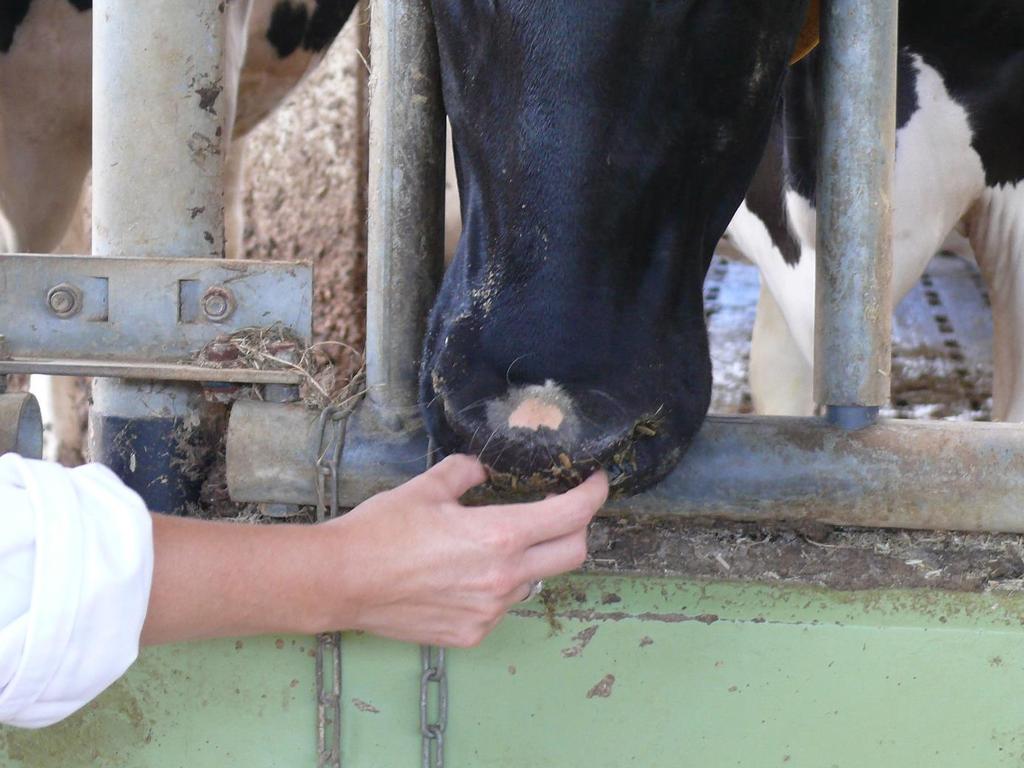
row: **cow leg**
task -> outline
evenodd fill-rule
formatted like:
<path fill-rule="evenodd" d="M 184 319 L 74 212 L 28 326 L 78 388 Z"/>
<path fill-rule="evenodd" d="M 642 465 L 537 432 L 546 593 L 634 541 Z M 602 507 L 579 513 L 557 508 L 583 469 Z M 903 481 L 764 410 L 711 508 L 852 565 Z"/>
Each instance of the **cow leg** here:
<path fill-rule="evenodd" d="M 19 132 L 20 125 L 11 125 L 9 120 L 0 133 L 0 170 L 0 205 L 7 226 L 0 226 L 0 234 L 6 242 L 2 243 L 4 252 L 48 253 L 54 251 L 61 242 L 77 210 L 84 180 L 89 170 L 91 159 L 90 135 L 87 129 L 50 137 L 47 142 Z"/>
<path fill-rule="evenodd" d="M 814 414 L 812 365 L 800 348 L 771 290 L 762 282 L 752 334 L 749 367 L 749 378 L 754 408 L 758 414 L 808 416 Z"/>
<path fill-rule="evenodd" d="M 1024 263 L 1024 181 L 1016 184 L 987 189 L 968 217 L 968 234 L 981 272 L 988 288 L 993 314 L 993 418 L 1002 421 L 1024 422 Z"/>
<path fill-rule="evenodd" d="M 224 182 L 225 226 L 225 256 L 231 260 L 244 257 L 244 228 L 245 224 L 244 207 L 244 178 L 245 160 L 244 156 L 245 142 L 244 137 L 236 137 L 231 141 L 225 165 Z"/>
<path fill-rule="evenodd" d="M 84 462 L 84 452 L 86 425 L 88 414 L 87 405 L 89 384 L 87 379 L 78 377 L 31 375 L 28 390 L 37 397 L 44 428 L 43 458 L 50 461 L 56 461 L 67 466 L 78 466 Z"/>

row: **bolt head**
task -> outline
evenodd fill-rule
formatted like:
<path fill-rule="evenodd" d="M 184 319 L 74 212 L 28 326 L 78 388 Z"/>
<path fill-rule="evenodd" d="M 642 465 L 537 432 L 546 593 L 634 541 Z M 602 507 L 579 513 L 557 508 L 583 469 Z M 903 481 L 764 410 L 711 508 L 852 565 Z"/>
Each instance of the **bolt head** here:
<path fill-rule="evenodd" d="M 61 283 L 51 288 L 47 294 L 47 304 L 50 310 L 59 318 L 68 318 L 78 313 L 82 309 L 83 299 L 81 290 L 76 286 L 69 283 Z"/>
<path fill-rule="evenodd" d="M 225 321 L 234 313 L 236 306 L 235 298 L 231 290 L 222 286 L 218 285 L 209 287 L 204 293 L 201 302 L 203 312 L 208 321 L 217 323 Z"/>

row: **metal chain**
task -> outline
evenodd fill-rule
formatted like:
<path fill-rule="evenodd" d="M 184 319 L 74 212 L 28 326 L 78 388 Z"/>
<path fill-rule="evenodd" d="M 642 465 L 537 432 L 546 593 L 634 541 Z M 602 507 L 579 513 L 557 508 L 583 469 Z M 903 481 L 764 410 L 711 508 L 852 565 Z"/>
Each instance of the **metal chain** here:
<path fill-rule="evenodd" d="M 445 648 L 423 645 L 421 649 L 420 712 L 420 727 L 422 739 L 422 768 L 444 768 L 444 741 L 447 724 L 448 702 L 448 692 Z M 430 692 L 431 684 L 436 684 L 436 720 L 430 721 Z M 428 439 L 426 469 L 430 469 L 434 462 L 435 447 L 432 439 Z"/>
<path fill-rule="evenodd" d="M 339 632 L 318 634 L 315 667 L 316 683 L 318 768 L 341 768 L 341 636 Z M 321 413 L 319 423 L 319 450 L 316 461 L 317 485 L 317 521 L 321 522 L 338 516 L 339 472 L 346 431 L 347 418 L 353 407 L 327 407 Z"/>
<path fill-rule="evenodd" d="M 421 646 L 420 715 L 420 728 L 422 736 L 422 768 L 444 768 L 444 736 L 447 723 L 448 693 L 445 649 L 432 646 Z M 430 694 L 431 684 L 436 684 L 436 719 L 432 722 L 430 718 Z"/>
<path fill-rule="evenodd" d="M 324 409 L 319 416 L 319 450 L 316 462 L 317 484 L 317 521 L 321 522 L 338 516 L 338 486 L 340 465 L 344 444 L 348 416 L 352 408 L 332 406 Z M 328 427 L 334 427 L 329 432 Z"/>
<path fill-rule="evenodd" d="M 318 634 L 316 658 L 317 708 L 317 768 L 341 768 L 341 636 L 339 632 Z"/>

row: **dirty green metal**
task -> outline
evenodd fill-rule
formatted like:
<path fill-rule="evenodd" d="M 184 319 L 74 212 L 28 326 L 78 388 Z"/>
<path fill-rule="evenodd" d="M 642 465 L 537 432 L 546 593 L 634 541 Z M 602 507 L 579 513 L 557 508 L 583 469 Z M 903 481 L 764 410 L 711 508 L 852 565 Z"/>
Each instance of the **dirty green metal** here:
<path fill-rule="evenodd" d="M 314 727 L 313 639 L 284 637 L 208 642 L 146 650 L 130 673 L 79 714 L 56 726 L 35 732 L 0 727 L 0 765 L 4 768 L 138 768 L 279 768 L 316 765 Z"/>
<path fill-rule="evenodd" d="M 446 763 L 456 768 L 663 766 L 986 766 L 1020 765 L 1024 751 L 1024 597 L 915 591 L 836 592 L 803 587 L 775 587 L 591 575 L 558 581 L 549 587 L 550 604 L 531 603 L 511 616 L 481 648 L 449 655 L 450 710 Z M 212 768 L 315 765 L 311 641 L 306 638 L 201 644 L 148 652 L 126 679 L 70 724 L 33 734 L 0 729 L 0 765 L 21 768 L 115 766 Z M 345 768 L 418 766 L 420 743 L 418 711 L 419 649 L 362 635 L 346 636 L 343 702 Z"/>

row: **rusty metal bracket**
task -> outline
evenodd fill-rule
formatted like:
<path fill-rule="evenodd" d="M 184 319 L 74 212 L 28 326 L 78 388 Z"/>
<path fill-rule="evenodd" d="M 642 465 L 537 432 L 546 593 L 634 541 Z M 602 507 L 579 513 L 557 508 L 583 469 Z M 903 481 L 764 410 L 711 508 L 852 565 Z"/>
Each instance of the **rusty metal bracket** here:
<path fill-rule="evenodd" d="M 27 372 L 183 380 L 240 381 L 283 384 L 295 383 L 296 375 L 287 371 L 210 370 L 183 363 L 218 336 L 243 328 L 283 325 L 308 344 L 312 334 L 312 266 L 296 262 L 266 262 L 160 257 L 130 258 L 42 255 L 0 255 L 0 332 L 6 336 L 10 359 L 0 363 L 0 373 Z"/>

